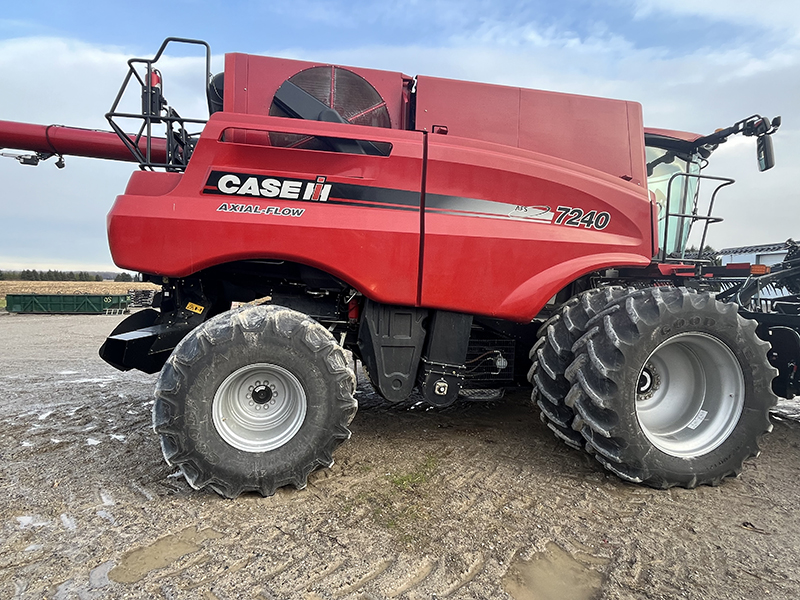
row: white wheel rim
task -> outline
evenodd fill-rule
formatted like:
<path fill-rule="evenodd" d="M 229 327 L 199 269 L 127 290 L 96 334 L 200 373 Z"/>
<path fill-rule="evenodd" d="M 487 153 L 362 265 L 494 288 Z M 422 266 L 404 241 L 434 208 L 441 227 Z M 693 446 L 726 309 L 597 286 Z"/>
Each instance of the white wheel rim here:
<path fill-rule="evenodd" d="M 213 400 L 212 417 L 215 428 L 224 441 L 235 448 L 246 452 L 257 453 L 273 450 L 282 446 L 294 436 L 303 424 L 307 408 L 305 391 L 297 378 L 282 366 L 266 363 L 257 363 L 240 368 L 229 375 L 218 388 Z"/>
<path fill-rule="evenodd" d="M 715 337 L 704 333 L 692 332 L 675 336 L 663 343 L 650 355 L 639 375 L 636 393 L 636 412 L 639 423 L 645 435 L 654 446 L 668 455 L 684 458 L 698 457 L 708 453 L 720 446 L 733 432 L 743 411 L 745 386 L 741 366 L 730 348 Z"/>

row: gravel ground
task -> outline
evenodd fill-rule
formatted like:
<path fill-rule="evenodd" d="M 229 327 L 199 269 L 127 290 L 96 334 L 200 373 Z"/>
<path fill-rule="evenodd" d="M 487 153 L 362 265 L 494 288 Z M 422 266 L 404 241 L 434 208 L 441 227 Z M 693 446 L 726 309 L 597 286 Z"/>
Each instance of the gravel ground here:
<path fill-rule="evenodd" d="M 352 425 L 353 438 L 335 453 L 335 467 L 313 474 L 305 491 L 285 489 L 270 498 L 248 495 L 232 501 L 192 489 L 163 460 L 149 421 L 155 376 L 117 372 L 97 358 L 96 350 L 120 316 L 37 316 L 1 314 L 0 329 L 0 598 L 259 599 L 408 599 L 459 598 L 567 600 L 634 598 L 796 598 L 800 592 L 800 518 L 797 510 L 800 445 L 797 403 L 785 403 L 759 458 L 748 462 L 741 477 L 714 488 L 659 491 L 627 484 L 606 473 L 590 456 L 564 447 L 542 424 L 524 392 L 490 404 L 463 404 L 444 411 L 392 410 L 375 403 L 366 385 L 358 390 L 363 405 Z"/>

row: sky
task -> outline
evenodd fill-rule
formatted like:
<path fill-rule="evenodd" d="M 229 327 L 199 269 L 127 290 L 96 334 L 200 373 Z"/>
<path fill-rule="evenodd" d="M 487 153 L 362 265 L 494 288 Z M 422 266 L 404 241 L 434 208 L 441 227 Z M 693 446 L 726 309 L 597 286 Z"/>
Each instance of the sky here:
<path fill-rule="evenodd" d="M 763 174 L 757 171 L 754 139 L 738 136 L 718 148 L 704 174 L 734 177 L 738 182 L 720 193 L 715 213 L 726 220 L 710 229 L 708 242 L 716 248 L 779 242 L 800 236 L 800 7 L 798 0 L 658 0 L 538 0 L 518 2 L 503 0 L 294 0 L 290 3 L 258 0 L 139 2 L 31 0 L 4 4 L 0 19 L 0 116 L 2 120 L 108 129 L 105 118 L 126 72 L 128 57 L 152 57 L 166 36 L 204 39 L 212 47 L 214 72 L 221 71 L 225 52 L 243 52 L 395 71 L 630 100 L 642 103 L 645 126 L 709 133 L 756 113 L 770 117 L 781 115 L 784 123 L 774 138 L 777 167 Z M 135 164 L 67 156 L 65 169 L 57 169 L 52 159 L 34 168 L 0 156 L 0 269 L 44 268 L 112 270 L 104 221 L 116 195 L 122 193 Z M 201 58 L 197 51 L 179 51 L 163 64 L 165 96 L 182 115 L 205 118 Z"/>

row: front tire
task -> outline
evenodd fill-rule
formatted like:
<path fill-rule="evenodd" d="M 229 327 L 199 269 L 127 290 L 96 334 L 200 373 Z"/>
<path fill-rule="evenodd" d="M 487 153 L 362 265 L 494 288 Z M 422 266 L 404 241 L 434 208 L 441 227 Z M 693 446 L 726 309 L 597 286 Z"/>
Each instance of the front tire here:
<path fill-rule="evenodd" d="M 718 485 L 725 477 L 738 475 L 745 459 L 758 454 L 761 435 L 772 430 L 768 413 L 777 400 L 770 386 L 776 373 L 765 357 L 770 345 L 755 336 L 756 322 L 741 318 L 736 305 L 719 302 L 708 293 L 698 293 L 681 288 L 650 288 L 635 292 L 610 305 L 588 323 L 587 333 L 575 344 L 576 356 L 565 375 L 573 383 L 565 402 L 578 413 L 574 424 L 602 464 L 624 479 L 660 488 L 679 486 L 690 488 L 703 484 Z"/>
<path fill-rule="evenodd" d="M 309 473 L 319 467 L 331 467 L 333 450 L 351 435 L 348 426 L 356 412 L 352 369 L 348 368 L 343 351 L 326 329 L 302 313 L 280 307 L 264 305 L 224 312 L 198 327 L 179 343 L 163 368 L 156 387 L 153 421 L 167 463 L 180 467 L 188 483 L 195 489 L 209 487 L 224 497 L 233 498 L 246 491 L 256 491 L 267 497 L 285 484 L 304 489 Z"/>

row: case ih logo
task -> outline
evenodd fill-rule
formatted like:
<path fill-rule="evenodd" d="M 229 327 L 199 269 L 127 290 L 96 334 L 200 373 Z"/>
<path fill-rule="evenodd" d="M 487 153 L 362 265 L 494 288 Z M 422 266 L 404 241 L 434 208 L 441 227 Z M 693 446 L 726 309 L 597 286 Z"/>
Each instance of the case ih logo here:
<path fill-rule="evenodd" d="M 326 182 L 326 176 L 318 176 L 315 181 L 298 180 L 274 177 L 212 171 L 203 190 L 204 194 L 220 194 L 269 198 L 273 199 L 315 201 L 324 202 L 328 200 L 332 185 Z"/>

